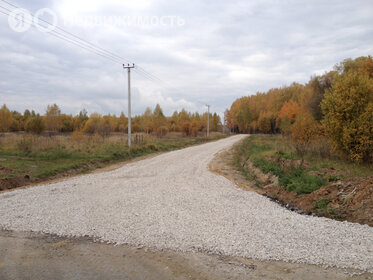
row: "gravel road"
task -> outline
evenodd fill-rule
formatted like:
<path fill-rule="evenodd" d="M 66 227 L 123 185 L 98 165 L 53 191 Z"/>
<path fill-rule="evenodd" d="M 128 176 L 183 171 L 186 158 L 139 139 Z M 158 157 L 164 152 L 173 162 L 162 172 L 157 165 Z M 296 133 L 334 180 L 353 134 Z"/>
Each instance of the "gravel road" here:
<path fill-rule="evenodd" d="M 357 224 L 301 215 L 289 211 L 255 193 L 239 189 L 230 181 L 223 177 L 210 172 L 207 166 L 216 152 L 229 147 L 244 136 L 235 136 L 223 140 L 167 153 L 151 158 L 129 164 L 113 171 L 76 177 L 60 182 L 0 194 L 0 227 L 11 230 L 43 232 L 65 236 L 91 236 L 106 242 L 184 251 L 201 251 L 227 255 L 270 260 L 280 260 L 358 269 L 373 273 L 373 228 Z"/>

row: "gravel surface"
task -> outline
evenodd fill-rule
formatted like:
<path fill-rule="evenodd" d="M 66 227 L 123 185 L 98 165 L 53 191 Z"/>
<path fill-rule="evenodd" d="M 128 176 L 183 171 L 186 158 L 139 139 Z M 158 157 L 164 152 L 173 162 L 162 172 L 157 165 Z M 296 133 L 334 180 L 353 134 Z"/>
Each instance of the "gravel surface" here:
<path fill-rule="evenodd" d="M 239 135 L 218 141 L 177 151 L 166 153 L 156 157 L 132 163 L 114 171 L 83 176 L 69 179 L 61 182 L 4 193 L 0 195 L 0 227 L 11 230 L 32 231 L 68 236 L 91 236 L 104 241 L 121 244 L 125 243 L 136 246 L 147 246 L 161 249 L 166 248 L 184 251 L 199 251 L 261 259 L 290 261 L 358 269 L 373 272 L 373 228 L 357 224 L 301 215 L 291 212 L 255 193 L 239 189 L 232 182 L 221 176 L 211 173 L 207 166 L 216 152 L 229 147 L 244 136 Z"/>

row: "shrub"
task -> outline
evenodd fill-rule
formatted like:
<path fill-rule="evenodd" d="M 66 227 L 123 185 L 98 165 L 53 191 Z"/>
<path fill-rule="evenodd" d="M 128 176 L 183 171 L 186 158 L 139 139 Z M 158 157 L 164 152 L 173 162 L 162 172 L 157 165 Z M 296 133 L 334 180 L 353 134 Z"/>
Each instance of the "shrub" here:
<path fill-rule="evenodd" d="M 323 198 L 315 202 L 315 203 L 313 207 L 314 212 L 315 210 L 325 210 L 330 202 L 331 202 L 331 199 L 329 198 Z"/>
<path fill-rule="evenodd" d="M 332 142 L 334 149 L 340 151 L 345 154 L 351 159 L 356 162 L 369 161 L 373 161 L 373 80 L 366 74 L 356 71 L 350 71 L 335 78 L 331 89 L 325 95 L 322 105 L 322 109 L 325 115 L 323 122 L 326 133 Z"/>
<path fill-rule="evenodd" d="M 325 185 L 325 180 L 314 175 L 310 175 L 301 168 L 290 170 L 279 177 L 279 182 L 281 186 L 285 187 L 287 191 L 294 191 L 298 194 L 307 193 L 311 193 L 316 190 Z"/>
<path fill-rule="evenodd" d="M 25 131 L 34 133 L 41 134 L 45 129 L 45 124 L 43 119 L 38 114 L 34 116 L 28 118 L 25 125 Z"/>
<path fill-rule="evenodd" d="M 71 138 L 74 141 L 79 143 L 83 142 L 85 137 L 84 136 L 80 130 L 75 130 L 72 135 Z"/>
<path fill-rule="evenodd" d="M 320 133 L 320 126 L 313 118 L 309 113 L 304 113 L 297 118 L 295 122 L 291 128 L 291 138 L 294 146 L 298 154 L 303 158 L 312 141 L 317 138 Z"/>

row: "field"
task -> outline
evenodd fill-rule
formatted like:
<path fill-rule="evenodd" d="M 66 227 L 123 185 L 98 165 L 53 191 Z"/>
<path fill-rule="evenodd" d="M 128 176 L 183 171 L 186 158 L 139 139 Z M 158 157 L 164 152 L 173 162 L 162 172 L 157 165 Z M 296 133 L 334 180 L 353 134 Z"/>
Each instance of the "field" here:
<path fill-rule="evenodd" d="M 138 157 L 154 153 L 173 150 L 225 137 L 225 135 L 218 133 L 211 133 L 209 138 L 201 136 L 197 137 L 181 137 L 181 133 L 171 133 L 164 137 L 160 138 L 151 135 L 141 134 L 133 135 L 133 147 L 129 149 L 127 143 L 128 139 L 127 134 L 117 133 L 106 137 L 102 137 L 98 135 L 87 135 L 79 133 L 69 134 L 59 134 L 51 136 L 47 135 L 38 136 L 24 133 L 5 133 L 0 136 L 0 189 L 7 189 L 42 181 L 53 178 L 89 172 L 91 170 Z"/>
<path fill-rule="evenodd" d="M 358 164 L 329 153 L 327 143 L 323 141 L 314 143 L 308 147 L 307 152 L 302 159 L 296 152 L 290 140 L 280 135 L 252 135 L 243 141 L 242 145 L 238 147 L 234 160 L 234 164 L 248 180 L 253 182 L 258 191 L 286 204 L 292 204 L 308 212 L 341 220 L 347 220 L 370 224 L 373 224 L 372 215 L 373 166 L 368 164 Z"/>

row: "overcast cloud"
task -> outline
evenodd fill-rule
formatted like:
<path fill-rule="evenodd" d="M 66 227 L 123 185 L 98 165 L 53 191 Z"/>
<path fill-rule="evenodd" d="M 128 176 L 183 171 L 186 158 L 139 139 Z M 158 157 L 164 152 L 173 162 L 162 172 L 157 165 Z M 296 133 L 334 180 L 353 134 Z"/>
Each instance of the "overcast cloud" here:
<path fill-rule="evenodd" d="M 132 77 L 133 93 L 133 112 L 140 115 L 148 106 L 154 107 L 158 102 L 167 114 L 183 109 L 202 112 L 206 103 L 211 104 L 212 110 L 222 113 L 236 98 L 288 84 L 294 81 L 303 83 L 308 81 L 311 75 L 323 73 L 345 58 L 352 58 L 373 53 L 373 1 L 324 1 L 283 1 L 161 0 L 65 0 L 45 1 L 7 0 L 34 13 L 41 8 L 50 8 L 56 13 L 60 27 L 119 55 L 141 66 L 167 83 L 151 82 L 135 72 Z M 9 27 L 7 15 L 0 14 L 0 103 L 6 103 L 11 109 L 23 112 L 27 107 L 43 113 L 48 104 L 57 103 L 64 112 L 76 114 L 84 107 L 90 112 L 113 113 L 127 112 L 127 95 L 126 74 L 121 66 L 34 28 L 22 33 L 15 32 Z M 95 22 L 91 26 L 71 21 L 73 19 L 106 18 L 111 16 L 124 17 L 135 16 L 139 18 L 170 16 L 179 17 L 184 24 L 164 25 L 148 24 L 125 26 Z M 1 7 L 10 7 L 0 0 Z M 47 13 L 44 18 L 49 20 Z"/>

